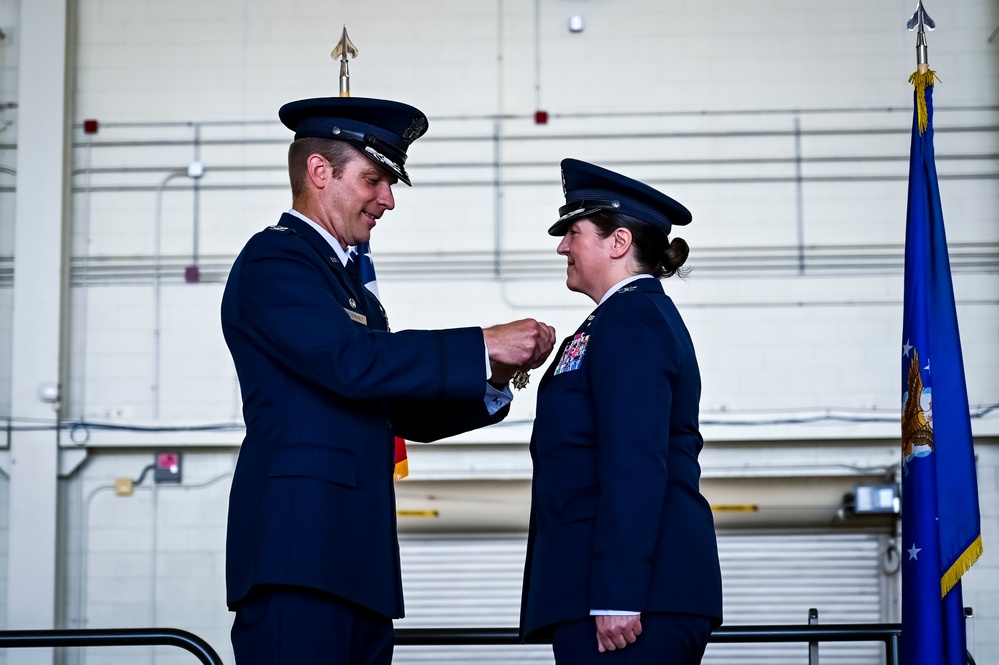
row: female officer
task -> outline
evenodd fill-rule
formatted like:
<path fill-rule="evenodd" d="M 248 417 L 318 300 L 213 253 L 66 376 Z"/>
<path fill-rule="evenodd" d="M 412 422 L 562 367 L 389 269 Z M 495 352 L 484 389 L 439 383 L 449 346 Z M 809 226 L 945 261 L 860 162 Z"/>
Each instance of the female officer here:
<path fill-rule="evenodd" d="M 589 163 L 567 158 L 561 163 L 566 202 L 549 234 L 563 237 L 556 251 L 567 259 L 567 288 L 588 295 L 598 306 L 564 343 L 539 384 L 537 413 L 531 445 L 534 468 L 530 530 L 522 606 L 521 633 L 524 639 L 551 637 L 558 665 L 670 663 L 699 664 L 712 629 L 721 623 L 721 581 L 711 508 L 699 491 L 700 470 L 697 458 L 704 441 L 698 431 L 699 372 L 692 342 L 680 315 L 658 280 L 675 274 L 689 254 L 684 240 L 667 238 L 672 225 L 688 225 L 692 216 L 682 205 L 647 185 Z"/>

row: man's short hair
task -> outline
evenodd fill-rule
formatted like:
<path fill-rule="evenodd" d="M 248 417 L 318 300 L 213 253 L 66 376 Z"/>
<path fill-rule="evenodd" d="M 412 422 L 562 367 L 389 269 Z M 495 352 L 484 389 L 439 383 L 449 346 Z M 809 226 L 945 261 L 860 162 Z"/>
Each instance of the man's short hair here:
<path fill-rule="evenodd" d="M 358 153 L 348 142 L 330 139 L 309 137 L 295 140 L 290 145 L 288 153 L 288 169 L 293 199 L 298 199 L 304 192 L 307 175 L 307 161 L 309 156 L 313 154 L 319 154 L 331 163 L 333 177 L 339 179 L 342 175 L 346 166 Z"/>

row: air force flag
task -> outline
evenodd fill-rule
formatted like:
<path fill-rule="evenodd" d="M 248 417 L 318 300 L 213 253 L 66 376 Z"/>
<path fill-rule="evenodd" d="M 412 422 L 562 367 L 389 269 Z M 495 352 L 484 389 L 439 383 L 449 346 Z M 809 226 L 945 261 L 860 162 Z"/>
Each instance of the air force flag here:
<path fill-rule="evenodd" d="M 905 251 L 904 304 L 901 357 L 902 413 L 902 661 L 905 665 L 964 665 L 966 646 L 960 578 L 982 554 L 982 546 L 975 460 L 958 325 L 933 149 L 932 104 L 933 71 L 912 75 L 917 88 L 911 145 Z"/>

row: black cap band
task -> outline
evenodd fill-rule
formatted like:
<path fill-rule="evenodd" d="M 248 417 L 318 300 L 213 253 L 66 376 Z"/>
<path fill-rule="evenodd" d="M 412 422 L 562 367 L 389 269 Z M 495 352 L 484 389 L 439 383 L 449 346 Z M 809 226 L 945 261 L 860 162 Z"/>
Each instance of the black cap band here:
<path fill-rule="evenodd" d="M 332 131 L 331 139 L 342 140 L 348 141 L 354 144 L 363 152 L 366 147 L 370 146 L 378 153 L 394 162 L 401 168 L 405 163 L 407 156 L 404 152 L 400 151 L 393 146 L 386 142 L 369 133 L 363 133 L 345 129 L 336 126 Z"/>

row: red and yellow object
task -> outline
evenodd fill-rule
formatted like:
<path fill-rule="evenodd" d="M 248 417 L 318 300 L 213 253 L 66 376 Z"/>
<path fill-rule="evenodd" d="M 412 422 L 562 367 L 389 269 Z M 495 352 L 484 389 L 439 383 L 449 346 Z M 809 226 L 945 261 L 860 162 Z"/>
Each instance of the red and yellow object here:
<path fill-rule="evenodd" d="M 400 480 L 409 474 L 408 460 L 405 440 L 399 437 L 395 437 L 395 470 L 394 475 L 396 480 Z"/>

